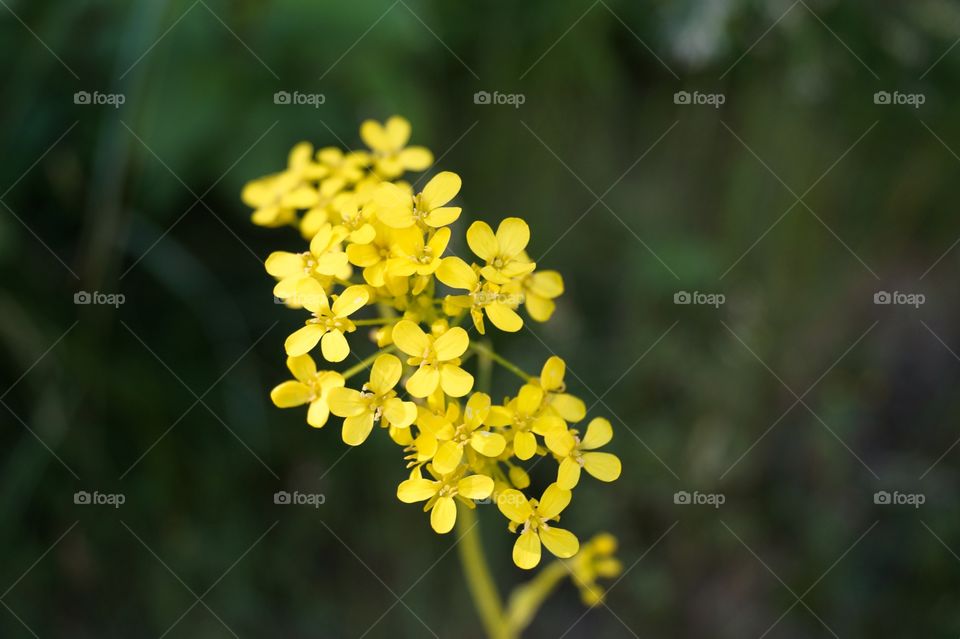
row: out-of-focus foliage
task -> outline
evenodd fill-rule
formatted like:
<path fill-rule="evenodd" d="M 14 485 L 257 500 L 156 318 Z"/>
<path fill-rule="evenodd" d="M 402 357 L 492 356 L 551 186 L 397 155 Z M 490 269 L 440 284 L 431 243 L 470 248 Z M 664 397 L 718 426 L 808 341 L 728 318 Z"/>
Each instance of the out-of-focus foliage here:
<path fill-rule="evenodd" d="M 251 226 L 239 190 L 300 140 L 357 147 L 355 122 L 402 112 L 439 159 L 433 171 L 454 170 L 464 177 L 462 223 L 521 215 L 539 230 L 529 252 L 564 271 L 566 292 L 552 321 L 504 344 L 504 354 L 532 371 L 553 352 L 568 361 L 568 383 L 596 414 L 612 414 L 624 473 L 612 491 L 588 484 L 568 516 L 617 533 L 626 573 L 601 606 L 584 616 L 574 586 L 559 591 L 529 634 L 606 636 L 759 637 L 788 609 L 769 637 L 846 636 L 952 636 L 960 633 L 955 597 L 958 587 L 957 430 L 960 337 L 955 289 L 960 126 L 953 114 L 960 92 L 959 9 L 947 1 L 889 2 L 505 2 L 14 2 L 0 9 L 4 53 L 0 175 L 0 343 L 2 347 L 2 548 L 0 636 L 101 636 L 186 636 L 241 636 L 330 637 L 366 636 L 475 636 L 477 626 L 449 540 L 422 537 L 423 514 L 397 503 L 390 482 L 355 481 L 394 453 L 387 441 L 346 452 L 335 429 L 315 430 L 269 407 L 268 389 L 285 378 L 281 342 L 297 322 L 271 305 L 262 260 L 277 245 L 274 233 Z M 877 489 L 926 495 L 921 508 L 874 505 Z M 280 489 L 326 495 L 320 509 L 273 504 Z M 73 504 L 78 490 L 125 494 L 119 509 Z M 724 494 L 720 509 L 674 504 L 675 491 Z M 922 307 L 873 304 L 877 291 L 923 292 Z M 121 307 L 73 304 L 79 290 L 125 294 Z M 673 304 L 678 291 L 724 293 L 721 307 Z M 723 93 L 722 107 L 675 105 L 675 92 Z M 922 107 L 875 104 L 877 91 L 924 94 Z M 123 106 L 74 104 L 77 91 L 124 94 Z M 274 104 L 276 91 L 324 94 L 321 106 Z M 477 91 L 524 95 L 521 107 L 474 103 Z M 486 540 L 503 556 L 509 539 L 490 530 Z M 504 586 L 521 579 L 512 567 L 496 575 Z"/>

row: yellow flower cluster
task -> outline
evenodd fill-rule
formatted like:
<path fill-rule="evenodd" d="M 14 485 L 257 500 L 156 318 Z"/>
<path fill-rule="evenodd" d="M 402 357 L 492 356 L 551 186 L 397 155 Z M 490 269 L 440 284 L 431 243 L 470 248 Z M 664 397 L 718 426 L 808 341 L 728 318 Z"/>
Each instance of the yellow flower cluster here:
<path fill-rule="evenodd" d="M 555 310 L 554 301 L 563 291 L 563 280 L 556 271 L 539 271 L 526 252 L 531 230 L 521 218 L 504 218 L 495 231 L 484 221 L 476 221 L 466 231 L 466 244 L 475 257 L 465 260 L 451 252 L 451 225 L 461 217 L 461 208 L 451 204 L 461 188 L 461 178 L 452 172 L 438 172 L 419 190 L 401 179 L 406 171 L 423 171 L 434 161 L 426 148 L 409 146 L 410 124 L 394 116 L 385 123 L 364 122 L 359 133 L 370 151 L 315 150 L 305 141 L 292 148 L 285 170 L 250 182 L 241 194 L 258 226 L 296 228 L 309 245 L 300 252 L 276 251 L 265 262 L 267 272 L 276 279 L 273 294 L 304 316 L 304 325 L 286 338 L 287 365 L 294 378 L 275 387 L 270 396 L 278 407 L 308 406 L 307 423 L 319 429 L 332 414 L 343 419 L 342 440 L 353 447 L 364 442 L 378 423 L 403 450 L 410 475 L 397 486 L 397 498 L 406 503 L 425 502 L 432 528 L 441 535 L 453 529 L 459 509 L 475 509 L 479 501 L 497 504 L 511 532 L 519 533 L 512 552 L 515 565 L 528 570 L 541 562 L 541 544 L 559 558 L 574 558 L 580 546 L 576 535 L 556 525 L 584 471 L 605 483 L 619 478 L 622 463 L 614 454 L 596 451 L 612 439 L 611 423 L 602 417 L 591 420 L 582 435 L 577 425 L 586 418 L 585 402 L 565 391 L 565 364 L 558 356 L 548 359 L 538 377 L 528 376 L 475 338 L 487 332 L 487 321 L 501 331 L 515 332 L 522 328 L 521 306 L 533 321 L 547 321 Z M 475 391 L 475 380 L 465 364 L 472 358 L 500 363 L 524 379 L 516 395 L 495 405 L 488 394 Z M 524 493 L 531 481 L 519 463 L 543 456 L 556 461 L 556 479 L 536 499 Z M 377 352 L 360 360 L 347 337 L 366 325 Z M 319 370 L 311 353 L 318 347 L 324 361 L 337 364 L 352 355 L 359 362 L 344 371 Z M 612 570 L 591 570 L 592 560 L 575 562 L 577 579 L 585 583 Z M 369 369 L 369 378 L 351 388 L 347 381 Z"/>

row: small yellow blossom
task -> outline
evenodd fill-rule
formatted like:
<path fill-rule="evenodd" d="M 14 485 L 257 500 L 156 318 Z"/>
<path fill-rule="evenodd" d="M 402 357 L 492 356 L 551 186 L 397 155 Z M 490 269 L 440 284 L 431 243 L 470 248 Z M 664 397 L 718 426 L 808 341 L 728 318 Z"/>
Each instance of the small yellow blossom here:
<path fill-rule="evenodd" d="M 568 423 L 576 423 L 582 421 L 586 415 L 586 406 L 582 400 L 566 392 L 566 386 L 564 381 L 566 364 L 560 357 L 552 356 L 545 362 L 539 378 L 530 381 L 534 384 L 539 384 L 546 394 L 545 401 L 548 413 L 554 414 L 560 417 Z"/>
<path fill-rule="evenodd" d="M 462 208 L 445 206 L 460 192 L 461 180 L 457 174 L 450 172 L 441 172 L 432 178 L 418 195 L 411 195 L 409 191 L 390 183 L 384 183 L 378 187 L 373 199 L 379 219 L 392 228 L 407 228 L 421 221 L 427 227 L 437 228 L 445 226 L 459 218 Z"/>
<path fill-rule="evenodd" d="M 603 588 L 597 584 L 597 578 L 604 578 L 609 579 L 619 576 L 623 571 L 623 564 L 613 556 L 617 549 L 617 539 L 609 533 L 600 533 L 583 545 L 577 555 L 568 562 L 572 580 L 580 592 L 582 601 L 589 606 L 594 606 L 602 601 L 605 593 Z"/>
<path fill-rule="evenodd" d="M 508 295 L 502 294 L 498 285 L 482 281 L 477 270 L 458 257 L 452 256 L 443 259 L 436 273 L 437 279 L 452 288 L 469 290 L 468 295 L 448 296 L 446 301 L 453 309 L 469 309 L 473 323 L 480 334 L 485 334 L 483 312 L 497 328 L 506 332 L 517 332 L 523 325 L 523 320 L 515 311 L 511 305 L 515 300 Z"/>
<path fill-rule="evenodd" d="M 483 277 L 492 282 L 499 284 L 507 284 L 514 278 L 529 274 L 535 269 L 536 264 L 528 259 L 524 251 L 530 239 L 530 232 L 527 223 L 521 219 L 511 217 L 503 220 L 498 227 L 496 235 L 485 221 L 475 221 L 467 231 L 467 239 L 469 247 L 477 256 L 486 261 L 486 265 L 480 270 Z"/>
<path fill-rule="evenodd" d="M 371 370 L 370 378 L 360 391 L 348 388 L 339 388 L 331 391 L 329 401 L 331 413 L 345 418 L 342 433 L 343 441 L 349 445 L 356 446 L 362 444 L 367 438 L 376 422 L 381 421 L 383 426 L 401 429 L 407 429 L 417 417 L 417 406 L 412 402 L 401 400 L 394 389 L 402 374 L 402 362 L 395 356 L 385 353 L 376 359 Z"/>
<path fill-rule="evenodd" d="M 612 438 L 612 428 L 608 420 L 598 417 L 590 421 L 582 441 L 577 430 L 556 430 L 546 435 L 545 440 L 548 447 L 561 461 L 558 470 L 557 483 L 561 488 L 572 490 L 579 482 L 581 468 L 596 479 L 606 482 L 615 481 L 621 474 L 621 462 L 615 454 L 600 452 L 590 452 L 607 444 Z"/>
<path fill-rule="evenodd" d="M 428 397 L 439 385 L 444 392 L 453 397 L 462 397 L 472 389 L 474 380 L 472 375 L 460 368 L 460 358 L 469 347 L 469 339 L 465 330 L 459 327 L 451 328 L 438 337 L 425 334 L 417 324 L 408 320 L 402 320 L 395 325 L 393 331 L 393 341 L 400 350 L 410 356 L 407 361 L 409 365 L 417 368 L 416 372 L 407 380 L 406 389 L 413 396 L 419 398 Z"/>
<path fill-rule="evenodd" d="M 512 439 L 514 452 L 520 461 L 530 459 L 537 451 L 537 441 L 535 435 L 545 436 L 554 431 L 564 429 L 565 425 L 561 419 L 541 410 L 544 394 L 542 388 L 527 383 L 521 389 L 517 397 L 511 400 L 504 405 L 492 407 L 485 421 L 489 425 L 501 427 L 512 426 L 513 437 Z"/>
<path fill-rule="evenodd" d="M 464 454 L 464 448 L 468 445 L 479 454 L 488 457 L 496 457 L 502 453 L 506 445 L 506 441 L 502 435 L 483 428 L 483 422 L 489 412 L 491 404 L 490 397 L 483 393 L 474 393 L 467 402 L 463 416 L 463 422 L 455 428 L 449 423 L 435 435 L 438 439 L 445 440 L 439 447 L 433 457 L 433 466 L 441 474 L 450 473 L 459 466 Z"/>
<path fill-rule="evenodd" d="M 411 130 L 410 122 L 400 116 L 392 116 L 383 125 L 373 120 L 366 120 L 361 124 L 360 134 L 365 144 L 372 150 L 373 168 L 382 178 L 391 179 L 398 177 L 405 171 L 422 171 L 433 163 L 433 155 L 428 149 L 418 146 L 405 147 L 410 138 Z"/>
<path fill-rule="evenodd" d="M 302 253 L 293 253 L 282 251 L 276 251 L 270 254 L 265 263 L 266 271 L 279 280 L 274 289 L 274 295 L 283 300 L 294 295 L 300 282 L 305 278 L 310 278 L 318 275 L 333 277 L 349 276 L 349 268 L 347 256 L 341 249 L 341 243 L 347 235 L 347 230 L 342 227 L 333 227 L 329 224 L 323 224 L 311 242 L 309 251 Z"/>
<path fill-rule="evenodd" d="M 431 525 L 436 533 L 445 534 L 453 528 L 457 515 L 457 501 L 467 508 L 475 508 L 472 500 L 487 499 L 494 490 L 494 479 L 482 474 L 474 474 L 465 476 L 461 473 L 454 473 L 431 481 L 422 477 L 418 465 L 410 477 L 399 485 L 397 491 L 398 498 L 405 503 L 427 502 L 424 510 L 431 510 Z"/>
<path fill-rule="evenodd" d="M 275 227 L 295 223 L 297 210 L 310 208 L 315 205 L 318 199 L 318 193 L 311 181 L 325 176 L 328 169 L 311 161 L 312 147 L 309 143 L 301 142 L 292 149 L 289 155 L 287 170 L 252 181 L 244 187 L 241 197 L 245 204 L 255 209 L 252 218 L 253 223 L 260 226 Z"/>
<path fill-rule="evenodd" d="M 523 278 L 520 285 L 523 292 L 524 304 L 526 311 L 534 321 L 543 322 L 548 321 L 554 312 L 556 305 L 553 300 L 563 294 L 564 288 L 562 276 L 556 271 L 548 270 L 533 272 Z"/>
<path fill-rule="evenodd" d="M 497 495 L 496 500 L 499 510 L 510 520 L 509 528 L 513 533 L 522 525 L 522 530 L 513 547 L 513 559 L 515 564 L 522 569 L 531 569 L 539 564 L 541 557 L 541 542 L 554 555 L 561 558 L 573 557 L 579 549 L 579 543 L 575 535 L 567 530 L 555 527 L 550 522 L 559 520 L 559 515 L 569 504 L 572 494 L 569 490 L 565 490 L 552 483 L 543 493 L 540 500 L 527 499 L 522 492 L 512 489 L 503 490 Z"/>
<path fill-rule="evenodd" d="M 329 418 L 329 396 L 332 390 L 344 386 L 344 379 L 340 373 L 333 371 L 318 371 L 314 361 L 308 354 L 294 357 L 288 357 L 286 363 L 295 380 L 285 381 L 274 388 L 270 395 L 274 404 L 281 408 L 294 407 L 309 403 L 307 415 L 307 423 L 316 428 L 323 427 Z"/>
<path fill-rule="evenodd" d="M 367 303 L 369 296 L 367 288 L 363 286 L 350 286 L 339 295 L 331 306 L 321 284 L 312 278 L 299 282 L 295 295 L 302 306 L 311 312 L 313 317 L 306 321 L 306 325 L 289 336 L 285 343 L 285 350 L 289 356 L 301 355 L 311 351 L 319 342 L 324 357 L 328 362 L 342 362 L 349 353 L 349 346 L 344 335 L 357 329 L 348 317 Z"/>

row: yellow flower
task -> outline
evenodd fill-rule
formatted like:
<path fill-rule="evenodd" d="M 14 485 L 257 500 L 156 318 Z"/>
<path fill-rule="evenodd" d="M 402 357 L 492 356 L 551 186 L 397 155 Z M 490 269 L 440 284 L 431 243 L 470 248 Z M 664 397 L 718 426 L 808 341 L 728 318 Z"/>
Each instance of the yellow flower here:
<path fill-rule="evenodd" d="M 469 346 L 469 339 L 465 330 L 459 327 L 451 328 L 438 337 L 425 334 L 417 324 L 408 320 L 402 320 L 395 325 L 393 331 L 393 340 L 397 347 L 409 356 L 407 363 L 419 369 L 406 381 L 406 389 L 414 397 L 422 398 L 428 396 L 439 386 L 451 397 L 463 397 L 473 388 L 473 376 L 459 367 L 460 358 Z"/>
<path fill-rule="evenodd" d="M 526 383 L 521 389 L 517 397 L 507 402 L 505 406 L 493 406 L 484 422 L 489 425 L 501 427 L 511 426 L 513 431 L 513 447 L 515 455 L 521 460 L 529 460 L 537 451 L 537 442 L 535 434 L 545 436 L 554 431 L 566 428 L 560 417 L 545 413 L 541 409 L 544 393 L 540 387 Z"/>
<path fill-rule="evenodd" d="M 560 357 L 552 356 L 545 363 L 542 369 L 540 377 L 530 381 L 534 384 L 539 384 L 546 394 L 545 402 L 549 413 L 557 415 L 570 424 L 582 421 L 586 415 L 586 407 L 583 401 L 571 394 L 566 393 L 566 387 L 564 381 L 566 365 Z"/>
<path fill-rule="evenodd" d="M 499 285 L 483 282 L 480 278 L 477 270 L 458 257 L 452 256 L 443 259 L 436 273 L 437 279 L 452 288 L 469 290 L 468 295 L 448 296 L 445 301 L 454 309 L 469 309 L 474 325 L 480 334 L 485 334 L 483 315 L 484 311 L 495 327 L 506 332 L 517 332 L 523 325 L 523 320 L 513 309 L 511 304 L 515 305 L 516 299 L 501 293 Z"/>
<path fill-rule="evenodd" d="M 487 457 L 496 457 L 502 453 L 506 445 L 506 441 L 502 435 L 481 428 L 489 412 L 491 404 L 490 397 L 483 393 L 473 393 L 467 403 L 463 417 L 463 422 L 455 428 L 449 423 L 436 434 L 437 439 L 446 440 L 439 447 L 433 457 L 433 467 L 441 474 L 448 474 L 459 466 L 464 454 L 464 448 L 468 445 L 476 452 Z"/>
<path fill-rule="evenodd" d="M 539 564 L 541 556 L 541 542 L 553 554 L 561 558 L 569 558 L 576 554 L 579 548 L 579 542 L 573 533 L 553 526 L 550 521 L 559 519 L 559 515 L 568 505 L 572 496 L 571 491 L 563 489 L 552 483 L 543 493 L 540 500 L 528 499 L 519 491 L 510 488 L 497 494 L 496 501 L 499 509 L 510 521 L 509 529 L 514 532 L 522 525 L 521 533 L 513 546 L 513 559 L 515 564 L 522 569 L 531 569 Z"/>
<path fill-rule="evenodd" d="M 564 286 L 562 276 L 556 271 L 549 270 L 534 272 L 524 277 L 521 284 L 526 311 L 535 321 L 546 322 L 552 315 L 555 309 L 555 304 L 553 300 L 563 294 Z"/>
<path fill-rule="evenodd" d="M 370 162 L 370 158 L 365 152 L 353 151 L 345 153 L 337 147 L 325 147 L 317 151 L 316 156 L 317 161 L 327 169 L 328 173 L 321 185 L 327 184 L 339 191 L 348 185 L 356 183 L 364 178 L 364 167 Z"/>
<path fill-rule="evenodd" d="M 468 245 L 475 255 L 486 261 L 486 265 L 480 270 L 485 279 L 498 284 L 507 284 L 514 278 L 531 273 L 535 268 L 536 264 L 528 259 L 524 251 L 530 239 L 529 227 L 523 219 L 510 217 L 503 220 L 498 227 L 496 235 L 485 221 L 476 221 L 469 228 L 467 232 Z"/>
<path fill-rule="evenodd" d="M 367 303 L 369 296 L 367 288 L 359 285 L 346 288 L 335 300 L 332 307 L 320 283 L 313 279 L 304 279 L 298 285 L 295 293 L 302 306 L 311 312 L 313 317 L 306 321 L 306 325 L 289 336 L 285 342 L 286 353 L 290 356 L 302 355 L 310 351 L 320 342 L 323 355 L 326 360 L 332 362 L 342 362 L 349 353 L 349 346 L 344 334 L 356 330 L 355 324 L 347 318 Z"/>
<path fill-rule="evenodd" d="M 434 273 L 439 267 L 441 263 L 441 257 L 447 246 L 451 233 L 449 228 L 442 228 L 436 231 L 430 239 L 425 244 L 423 232 L 417 226 L 405 229 L 399 230 L 394 233 L 394 240 L 391 251 L 393 257 L 389 259 L 386 266 L 388 274 L 397 277 L 421 276 L 419 283 L 413 287 L 412 294 L 417 295 L 425 288 L 430 278 L 423 277 Z"/>
<path fill-rule="evenodd" d="M 391 183 L 383 183 L 378 187 L 373 199 L 379 219 L 392 228 L 407 228 L 421 221 L 426 227 L 438 228 L 450 224 L 460 216 L 461 208 L 445 206 L 460 192 L 461 178 L 453 172 L 441 172 L 432 178 L 418 195 L 411 195 L 409 191 Z"/>
<path fill-rule="evenodd" d="M 314 206 L 318 198 L 317 191 L 310 182 L 324 176 L 327 171 L 325 167 L 311 162 L 312 147 L 309 143 L 301 142 L 294 147 L 289 154 L 287 170 L 249 182 L 243 189 L 241 197 L 245 204 L 255 209 L 252 218 L 253 223 L 261 226 L 274 227 L 290 224 L 296 221 L 296 211 Z"/>
<path fill-rule="evenodd" d="M 367 283 L 376 288 L 384 286 L 387 273 L 387 260 L 391 257 L 394 240 L 393 236 L 394 231 L 384 225 L 378 220 L 374 219 L 371 224 L 375 231 L 374 238 L 369 242 L 361 244 L 349 244 L 346 249 L 347 257 L 350 263 L 363 268 L 363 277 Z"/>
<path fill-rule="evenodd" d="M 265 268 L 269 274 L 279 279 L 273 294 L 282 300 L 295 295 L 298 284 L 303 280 L 317 275 L 328 276 L 349 276 L 349 267 L 346 253 L 341 250 L 341 243 L 348 233 L 344 227 L 333 227 L 329 224 L 324 224 L 311 241 L 309 251 L 302 253 L 292 253 L 281 251 L 276 251 L 270 254 L 265 263 Z"/>
<path fill-rule="evenodd" d="M 315 362 L 308 354 L 294 357 L 288 357 L 286 363 L 295 380 L 285 381 L 274 388 L 270 395 L 272 401 L 278 408 L 286 408 L 298 406 L 308 403 L 307 423 L 316 428 L 324 426 L 329 417 L 329 396 L 332 390 L 344 386 L 344 380 L 340 373 L 333 371 L 317 371 Z"/>
<path fill-rule="evenodd" d="M 417 416 L 417 406 L 412 402 L 401 400 L 394 389 L 402 374 L 402 363 L 396 356 L 384 354 L 377 357 L 372 367 L 369 382 L 365 383 L 361 391 L 347 388 L 339 388 L 331 391 L 329 401 L 331 411 L 336 415 L 345 418 L 342 433 L 343 441 L 349 445 L 356 446 L 362 444 L 367 438 L 376 422 L 381 421 L 383 426 L 407 430 Z"/>
<path fill-rule="evenodd" d="M 621 474 L 621 462 L 615 454 L 600 452 L 590 452 L 607 444 L 612 438 L 612 428 L 609 421 L 603 418 L 594 418 L 589 424 L 582 441 L 577 430 L 557 430 L 547 434 L 545 438 L 548 448 L 561 459 L 558 471 L 557 483 L 561 488 L 572 490 L 579 482 L 581 467 L 596 479 L 606 482 L 615 481 Z"/>
<path fill-rule="evenodd" d="M 374 170 L 385 179 L 392 179 L 399 176 L 405 171 L 422 171 L 433 163 L 433 155 L 429 150 L 420 146 L 405 147 L 411 135 L 411 124 L 402 117 L 392 116 L 383 125 L 373 120 L 366 120 L 361 124 L 360 135 L 364 142 L 372 151 Z"/>
<path fill-rule="evenodd" d="M 488 476 L 480 474 L 464 476 L 460 472 L 440 477 L 435 481 L 422 478 L 419 465 L 413 471 L 410 478 L 401 483 L 397 490 L 398 499 L 406 504 L 427 501 L 424 510 L 431 510 L 431 525 L 434 531 L 440 534 L 445 534 L 453 528 L 457 515 L 457 500 L 470 509 L 476 507 L 471 500 L 484 499 L 490 496 L 494 488 L 494 480 Z"/>

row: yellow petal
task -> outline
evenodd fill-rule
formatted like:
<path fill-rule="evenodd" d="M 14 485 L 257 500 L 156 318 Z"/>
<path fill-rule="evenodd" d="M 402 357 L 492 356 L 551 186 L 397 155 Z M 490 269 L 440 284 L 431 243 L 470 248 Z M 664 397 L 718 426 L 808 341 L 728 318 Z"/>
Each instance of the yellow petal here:
<path fill-rule="evenodd" d="M 498 493 L 496 501 L 499 510 L 510 520 L 515 523 L 522 524 L 534 514 L 529 502 L 522 492 L 514 489 L 507 489 Z"/>
<path fill-rule="evenodd" d="M 562 457 L 566 457 L 572 451 L 576 444 L 574 437 L 566 428 L 554 430 L 545 436 L 545 442 L 548 448 L 555 454 Z"/>
<path fill-rule="evenodd" d="M 321 343 L 321 352 L 326 360 L 334 363 L 343 361 L 349 353 L 349 345 L 342 331 L 335 329 L 324 334 Z"/>
<path fill-rule="evenodd" d="M 514 310 L 503 304 L 495 302 L 484 307 L 485 310 L 491 322 L 499 329 L 506 332 L 517 332 L 523 327 L 523 320 Z"/>
<path fill-rule="evenodd" d="M 499 226 L 496 235 L 496 240 L 499 247 L 499 253 L 504 257 L 512 258 L 520 254 L 526 247 L 530 238 L 530 234 L 529 227 L 525 221 L 519 218 L 511 217 L 503 220 Z"/>
<path fill-rule="evenodd" d="M 299 406 L 311 401 L 313 393 L 312 389 L 304 384 L 297 381 L 287 381 L 280 384 L 273 389 L 270 394 L 271 399 L 276 406 L 280 408 L 286 408 Z"/>
<path fill-rule="evenodd" d="M 420 196 L 420 209 L 426 211 L 430 211 L 445 205 L 456 196 L 460 189 L 462 184 L 461 178 L 457 174 L 447 171 L 438 174 L 431 179 L 424 188 Z"/>
<path fill-rule="evenodd" d="M 476 221 L 468 228 L 467 235 L 468 244 L 473 253 L 482 259 L 487 261 L 491 261 L 499 255 L 499 248 L 496 237 L 491 228 L 486 222 L 480 221 Z"/>
<path fill-rule="evenodd" d="M 320 428 L 325 425 L 329 418 L 330 412 L 328 404 L 325 400 L 318 398 L 310 403 L 307 415 L 307 423 L 314 428 Z"/>
<path fill-rule="evenodd" d="M 359 285 L 355 285 L 346 288 L 339 296 L 334 303 L 331 309 L 333 313 L 336 317 L 343 318 L 347 317 L 366 304 L 369 299 L 369 291 L 366 286 Z"/>
<path fill-rule="evenodd" d="M 549 320 L 556 308 L 556 304 L 551 300 L 531 293 L 527 293 L 524 298 L 525 306 L 527 312 L 533 320 L 543 323 Z"/>
<path fill-rule="evenodd" d="M 381 124 L 373 120 L 366 120 L 361 124 L 360 135 L 365 144 L 370 148 L 376 151 L 386 151 L 390 150 L 390 145 L 385 131 Z"/>
<path fill-rule="evenodd" d="M 451 440 L 443 443 L 438 449 L 434 457 L 433 462 L 434 469 L 442 475 L 450 474 L 459 464 L 463 455 L 463 448 Z"/>
<path fill-rule="evenodd" d="M 615 481 L 621 474 L 621 463 L 618 457 L 610 453 L 594 452 L 583 453 L 584 470 L 592 476 L 600 481 L 609 482 Z"/>
<path fill-rule="evenodd" d="M 442 388 L 445 393 L 453 397 L 461 397 L 466 395 L 473 388 L 474 380 L 473 376 L 458 366 L 450 364 L 443 364 L 440 369 L 440 383 Z"/>
<path fill-rule="evenodd" d="M 411 126 L 408 120 L 400 116 L 394 116 L 389 117 L 385 124 L 384 131 L 389 150 L 394 151 L 398 151 L 405 146 L 409 140 L 411 132 Z"/>
<path fill-rule="evenodd" d="M 526 283 L 530 291 L 536 295 L 549 299 L 555 298 L 563 294 L 564 290 L 564 286 L 562 276 L 556 271 L 549 270 L 547 271 L 539 271 L 532 274 Z"/>
<path fill-rule="evenodd" d="M 345 443 L 352 446 L 356 446 L 361 444 L 366 440 L 370 433 L 374 424 L 374 414 L 368 411 L 358 415 L 344 419 L 342 434 L 342 438 Z"/>
<path fill-rule="evenodd" d="M 450 240 L 451 232 L 449 228 L 440 228 L 434 235 L 427 244 L 430 250 L 431 255 L 433 255 L 435 259 L 442 255 L 445 250 Z"/>
<path fill-rule="evenodd" d="M 422 171 L 429 167 L 433 162 L 433 155 L 427 148 L 420 146 L 412 146 L 404 149 L 398 154 L 398 159 L 405 169 L 409 171 Z"/>
<path fill-rule="evenodd" d="M 304 268 L 304 260 L 300 255 L 292 253 L 280 251 L 275 251 L 269 255 L 265 263 L 265 269 L 271 275 L 278 278 L 285 278 L 293 275 L 302 273 Z"/>
<path fill-rule="evenodd" d="M 575 423 L 583 420 L 586 414 L 586 406 L 582 400 L 570 394 L 555 394 L 550 397 L 550 405 L 566 422 Z"/>
<path fill-rule="evenodd" d="M 581 471 L 580 465 L 573 459 L 569 457 L 565 457 L 560 464 L 558 470 L 557 485 L 566 490 L 572 490 L 578 484 Z"/>
<path fill-rule="evenodd" d="M 533 433 L 527 431 L 517 432 L 514 438 L 514 451 L 517 457 L 522 460 L 528 460 L 535 454 L 537 446 L 536 439 Z"/>
<path fill-rule="evenodd" d="M 452 288 L 472 290 L 476 286 L 478 279 L 474 270 L 464 261 L 461 258 L 454 256 L 443 258 L 435 276 L 444 284 Z"/>
<path fill-rule="evenodd" d="M 547 391 L 554 391 L 559 389 L 563 386 L 566 364 L 559 356 L 551 356 L 545 363 L 542 369 L 540 379 L 541 386 Z"/>
<path fill-rule="evenodd" d="M 305 383 L 311 380 L 315 375 L 317 371 L 315 361 L 308 355 L 301 355 L 294 357 L 288 357 L 286 361 L 287 367 L 297 380 Z"/>
<path fill-rule="evenodd" d="M 571 557 L 577 553 L 579 549 L 579 543 L 575 535 L 569 531 L 552 527 L 541 528 L 539 532 L 541 541 L 551 553 L 561 558 L 567 558 Z"/>
<path fill-rule="evenodd" d="M 305 354 L 314 348 L 320 340 L 326 330 L 322 327 L 316 324 L 312 324 L 303 327 L 287 337 L 284 344 L 286 352 L 288 356 L 297 356 Z"/>
<path fill-rule="evenodd" d="M 489 497 L 493 491 L 494 487 L 494 481 L 489 476 L 478 474 L 465 477 L 458 482 L 457 487 L 458 494 L 471 499 L 485 499 Z"/>
<path fill-rule="evenodd" d="M 591 420 L 581 443 L 581 448 L 585 450 L 592 450 L 603 446 L 611 440 L 613 435 L 611 423 L 606 419 L 598 417 Z"/>
<path fill-rule="evenodd" d="M 540 387 L 529 384 L 525 384 L 520 391 L 517 400 L 517 409 L 521 414 L 529 416 L 537 412 L 543 399 L 543 392 Z"/>
<path fill-rule="evenodd" d="M 503 427 L 511 424 L 513 419 L 512 414 L 509 410 L 502 406 L 492 406 L 487 416 L 484 420 L 484 424 L 492 426 L 496 426 Z"/>
<path fill-rule="evenodd" d="M 489 413 L 491 402 L 490 396 L 484 393 L 478 393 L 471 394 L 464 411 L 464 423 L 474 429 L 480 426 Z"/>
<path fill-rule="evenodd" d="M 456 519 L 456 505 L 452 497 L 440 497 L 434 505 L 431 511 L 431 525 L 435 532 L 442 534 L 448 533 L 454 526 Z"/>
<path fill-rule="evenodd" d="M 329 303 L 325 292 L 321 284 L 315 279 L 311 277 L 307 277 L 298 281 L 295 294 L 298 302 L 305 308 L 315 313 L 322 313 L 329 310 Z"/>
<path fill-rule="evenodd" d="M 435 366 L 421 366 L 407 381 L 405 387 L 408 392 L 414 397 L 421 398 L 426 397 L 435 390 L 440 382 L 440 373 Z"/>
<path fill-rule="evenodd" d="M 435 228 L 443 227 L 452 223 L 458 219 L 462 211 L 461 207 L 441 207 L 433 210 L 422 219 L 429 226 Z"/>
<path fill-rule="evenodd" d="M 487 431 L 475 431 L 472 435 L 470 441 L 471 447 L 479 453 L 488 457 L 497 457 L 502 453 L 506 445 L 506 439 L 500 434 Z"/>
<path fill-rule="evenodd" d="M 434 349 L 438 360 L 443 361 L 451 360 L 460 357 L 467 349 L 469 345 L 469 338 L 467 333 L 462 327 L 455 327 L 448 330 L 435 340 L 434 345 Z"/>
<path fill-rule="evenodd" d="M 432 497 L 437 493 L 439 484 L 438 482 L 420 478 L 416 478 L 406 480 L 400 483 L 397 489 L 397 495 L 399 500 L 405 503 L 415 503 L 420 501 L 424 501 Z"/>
<path fill-rule="evenodd" d="M 402 429 L 407 428 L 417 419 L 417 405 L 409 401 L 404 401 L 395 397 L 384 403 L 384 409 L 383 416 L 393 427 Z"/>
<path fill-rule="evenodd" d="M 393 341 L 397 347 L 408 355 L 416 357 L 421 357 L 431 348 L 431 340 L 416 323 L 409 320 L 402 320 L 393 327 L 392 335 Z"/>
<path fill-rule="evenodd" d="M 548 486 L 544 492 L 537 507 L 537 512 L 542 518 L 551 519 L 555 517 L 566 508 L 570 501 L 572 496 L 571 492 L 558 486 L 556 483 Z"/>
<path fill-rule="evenodd" d="M 515 564 L 522 569 L 531 569 L 535 567 L 539 564 L 541 556 L 541 545 L 540 540 L 536 533 L 531 530 L 523 533 L 519 536 L 514 545 L 512 555 Z"/>
<path fill-rule="evenodd" d="M 344 388 L 335 388 L 330 391 L 328 399 L 328 403 L 332 412 L 339 417 L 350 417 L 360 415 L 368 410 L 367 404 L 360 392 L 354 389 Z"/>
<path fill-rule="evenodd" d="M 372 367 L 370 376 L 369 387 L 378 395 L 382 395 L 395 387 L 402 374 L 402 364 L 399 358 L 390 354 L 383 354 L 376 359 Z"/>
<path fill-rule="evenodd" d="M 340 252 L 334 253 L 326 253 L 319 257 L 313 271 L 322 275 L 333 276 L 342 271 L 348 262 L 347 254 Z"/>
<path fill-rule="evenodd" d="M 347 257 L 350 263 L 360 267 L 368 267 L 373 265 L 380 261 L 381 258 L 378 247 L 368 244 L 350 244 L 346 250 Z"/>

